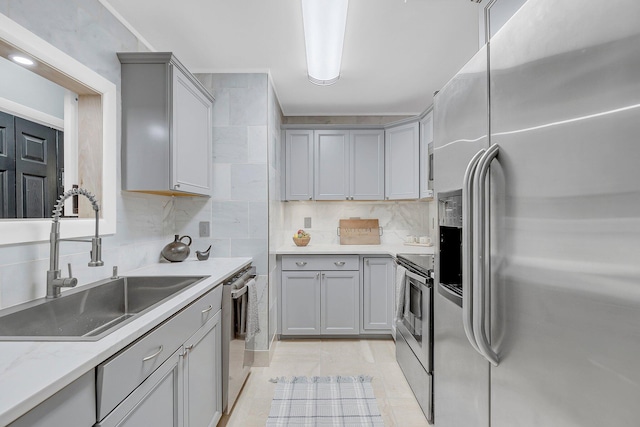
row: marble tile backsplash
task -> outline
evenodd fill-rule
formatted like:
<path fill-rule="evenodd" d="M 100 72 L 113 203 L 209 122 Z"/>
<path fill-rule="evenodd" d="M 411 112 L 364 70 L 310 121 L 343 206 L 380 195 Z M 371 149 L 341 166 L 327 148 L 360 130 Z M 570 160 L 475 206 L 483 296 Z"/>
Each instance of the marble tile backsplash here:
<path fill-rule="evenodd" d="M 302 228 L 311 234 L 313 243 L 320 244 L 339 244 L 340 237 L 336 234 L 340 219 L 358 218 L 367 219 L 378 219 L 383 231 L 381 238 L 381 243 L 390 244 L 401 244 L 407 234 L 419 236 L 429 235 L 429 203 L 414 201 L 380 202 L 370 202 L 338 201 L 332 202 L 310 201 L 286 202 L 284 209 L 284 228 L 285 244 L 291 243 L 291 237 L 295 231 Z M 312 227 L 304 228 L 304 217 L 311 217 Z"/>

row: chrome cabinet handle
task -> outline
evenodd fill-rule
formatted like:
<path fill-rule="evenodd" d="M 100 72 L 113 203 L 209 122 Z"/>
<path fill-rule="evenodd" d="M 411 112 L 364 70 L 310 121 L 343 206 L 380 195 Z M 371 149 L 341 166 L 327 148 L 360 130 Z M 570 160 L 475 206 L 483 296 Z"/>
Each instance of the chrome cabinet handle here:
<path fill-rule="evenodd" d="M 333 263 L 335 264 L 335 265 L 340 267 L 345 265 L 347 263 L 343 261 L 338 261 Z"/>
<path fill-rule="evenodd" d="M 142 361 L 145 362 L 150 360 L 158 356 L 163 350 L 163 346 L 161 344 L 158 350 L 158 351 L 150 355 L 143 358 Z"/>
<path fill-rule="evenodd" d="M 299 261 L 295 263 L 297 264 L 296 265 L 300 267 L 302 267 L 306 265 L 307 263 L 308 262 Z"/>
<path fill-rule="evenodd" d="M 492 348 L 487 337 L 485 325 L 486 321 L 486 305 L 487 292 L 491 287 L 486 285 L 490 280 L 490 261 L 488 257 L 486 245 L 490 230 L 489 219 L 486 214 L 487 200 L 486 201 L 487 179 L 491 161 L 497 156 L 499 148 L 497 144 L 493 144 L 483 155 L 478 164 L 473 184 L 474 190 L 474 208 L 477 214 L 474 220 L 475 235 L 474 248 L 476 264 L 474 268 L 474 301 L 473 315 L 474 319 L 473 326 L 477 345 L 484 356 L 493 366 L 498 366 L 499 358 Z"/>
<path fill-rule="evenodd" d="M 320 273 L 316 273 L 316 276 L 315 276 L 317 280 L 320 276 Z"/>
<path fill-rule="evenodd" d="M 473 213 L 473 200 L 472 177 L 474 176 L 479 160 L 486 150 L 482 149 L 472 158 L 468 164 L 463 178 L 462 197 L 463 210 L 462 215 L 462 291 L 463 295 L 462 300 L 462 317 L 464 330 L 468 340 L 475 350 L 480 353 L 473 330 L 473 290 L 472 286 L 473 280 L 473 253 L 472 249 L 473 239 L 473 227 L 472 223 Z"/>
<path fill-rule="evenodd" d="M 205 309 L 200 312 L 203 314 L 204 314 L 212 310 L 213 309 L 212 305 L 209 305 L 208 308 Z"/>

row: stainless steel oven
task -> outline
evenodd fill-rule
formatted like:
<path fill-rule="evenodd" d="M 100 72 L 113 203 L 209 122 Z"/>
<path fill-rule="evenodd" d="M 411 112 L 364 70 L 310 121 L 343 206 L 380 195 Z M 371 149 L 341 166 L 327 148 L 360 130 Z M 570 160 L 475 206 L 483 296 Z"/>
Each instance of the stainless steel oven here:
<path fill-rule="evenodd" d="M 396 358 L 420 405 L 428 421 L 432 424 L 433 418 L 433 394 L 432 390 L 433 358 L 433 255 L 398 254 L 397 259 L 398 265 L 406 270 L 404 278 L 403 287 L 401 315 L 396 324 Z"/>

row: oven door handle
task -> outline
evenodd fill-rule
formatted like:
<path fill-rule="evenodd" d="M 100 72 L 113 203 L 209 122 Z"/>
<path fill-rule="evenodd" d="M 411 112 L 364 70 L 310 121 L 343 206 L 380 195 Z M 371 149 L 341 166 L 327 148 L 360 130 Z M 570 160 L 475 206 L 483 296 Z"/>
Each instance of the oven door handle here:
<path fill-rule="evenodd" d="M 406 272 L 406 276 L 422 284 L 423 285 L 428 285 L 428 282 L 426 277 L 418 275 L 408 270 Z"/>
<path fill-rule="evenodd" d="M 246 294 L 248 288 L 246 284 L 241 288 L 235 289 L 231 291 L 231 295 L 233 299 L 237 299 L 243 295 Z"/>
<path fill-rule="evenodd" d="M 474 333 L 473 322 L 473 303 L 474 299 L 473 292 L 473 251 L 472 247 L 473 243 L 473 220 L 474 216 L 473 191 L 473 177 L 477 168 L 478 162 L 486 150 L 482 149 L 475 154 L 468 164 L 463 178 L 462 197 L 463 212 L 462 213 L 462 318 L 465 333 L 469 342 L 478 353 L 480 353 Z"/>

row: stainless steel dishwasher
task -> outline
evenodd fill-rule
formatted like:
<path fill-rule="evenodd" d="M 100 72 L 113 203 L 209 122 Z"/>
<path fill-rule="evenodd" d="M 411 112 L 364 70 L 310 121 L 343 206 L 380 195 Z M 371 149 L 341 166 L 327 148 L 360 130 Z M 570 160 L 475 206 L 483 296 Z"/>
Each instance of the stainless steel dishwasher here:
<path fill-rule="evenodd" d="M 253 340 L 246 340 L 246 333 L 248 301 L 248 282 L 256 276 L 256 267 L 249 266 L 225 282 L 223 286 L 222 307 L 222 370 L 223 388 L 222 392 L 223 412 L 229 414 L 250 371 L 254 359 L 253 346 Z"/>

